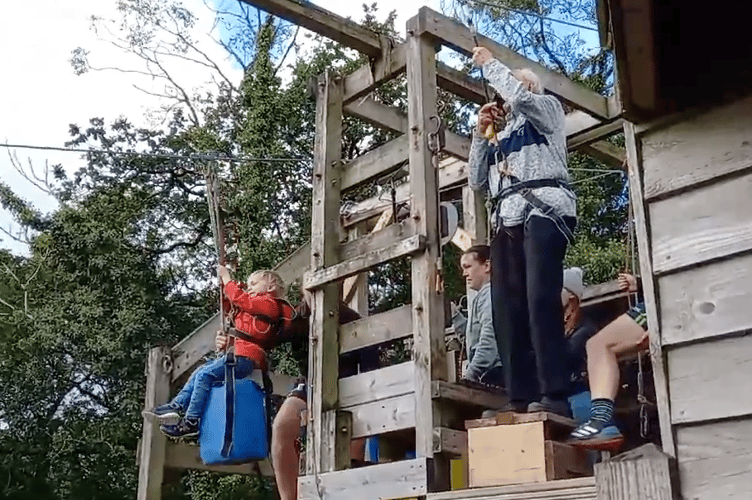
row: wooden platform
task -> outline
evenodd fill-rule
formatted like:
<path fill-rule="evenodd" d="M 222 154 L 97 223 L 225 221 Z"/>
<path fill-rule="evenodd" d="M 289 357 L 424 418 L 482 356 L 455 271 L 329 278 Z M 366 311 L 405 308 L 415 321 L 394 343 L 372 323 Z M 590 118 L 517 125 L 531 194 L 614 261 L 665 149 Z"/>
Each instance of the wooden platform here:
<path fill-rule="evenodd" d="M 520 485 L 480 488 L 428 494 L 425 500 L 553 500 L 597 500 L 595 480 L 593 477 L 586 477 Z"/>

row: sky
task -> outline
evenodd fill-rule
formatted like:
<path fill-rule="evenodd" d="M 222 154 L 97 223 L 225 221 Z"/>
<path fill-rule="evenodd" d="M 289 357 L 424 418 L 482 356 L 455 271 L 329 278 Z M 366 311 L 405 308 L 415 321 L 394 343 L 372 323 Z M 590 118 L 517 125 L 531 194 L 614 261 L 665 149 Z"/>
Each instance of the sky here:
<path fill-rule="evenodd" d="M 36 0 L 32 2 L 4 1 L 0 25 L 0 66 L 4 69 L 0 84 L 0 141 L 4 144 L 21 144 L 62 147 L 69 138 L 68 132 L 70 123 L 85 126 L 91 117 L 102 117 L 108 123 L 123 115 L 136 125 L 147 125 L 149 112 L 159 108 L 160 100 L 137 89 L 134 85 L 152 91 L 161 91 L 161 84 L 144 76 L 112 71 L 87 73 L 80 76 L 74 74 L 70 61 L 74 48 L 83 47 L 89 51 L 89 60 L 93 66 L 136 68 L 135 58 L 99 39 L 91 27 L 90 17 L 94 15 L 110 20 L 104 23 L 116 31 L 120 17 L 117 11 L 117 0 Z M 13 167 L 6 148 L 0 148 L 0 178 L 18 194 L 44 212 L 54 210 L 56 202 L 24 179 Z M 39 175 L 46 165 L 63 164 L 70 173 L 82 165 L 79 155 L 72 153 L 15 149 L 18 158 L 26 169 L 31 164 Z M 425 4 L 438 10 L 438 0 L 379 0 L 379 17 L 383 19 L 391 9 L 396 9 L 398 14 L 396 25 L 404 32 L 405 22 Z M 317 0 L 316 4 L 342 16 L 360 19 L 362 15 L 362 2 L 342 0 Z M 223 69 L 238 83 L 242 73 L 226 56 L 223 49 L 208 37 L 199 41 L 201 47 L 224 65 Z M 209 77 L 191 64 L 172 67 L 179 80 L 191 87 L 201 87 Z M 198 15 L 197 33 L 210 33 L 213 17 L 201 0 L 183 0 L 183 5 Z M 9 248 L 15 253 L 25 253 L 25 247 L 0 232 L 0 248 Z M 13 231 L 15 227 L 9 214 L 0 208 L 0 227 Z"/>

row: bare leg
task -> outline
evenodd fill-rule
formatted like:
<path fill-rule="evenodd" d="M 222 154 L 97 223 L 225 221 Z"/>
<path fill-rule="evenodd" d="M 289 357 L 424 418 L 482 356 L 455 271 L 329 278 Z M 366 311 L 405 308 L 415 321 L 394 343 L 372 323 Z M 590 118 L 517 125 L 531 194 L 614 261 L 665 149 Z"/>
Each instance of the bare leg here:
<path fill-rule="evenodd" d="M 272 459 L 280 500 L 297 500 L 297 483 L 299 468 L 299 458 L 295 448 L 295 441 L 300 436 L 301 422 L 301 415 L 306 409 L 307 405 L 305 401 L 296 397 L 288 397 L 283 403 L 278 412 L 273 424 L 272 437 Z"/>
<path fill-rule="evenodd" d="M 621 315 L 589 340 L 586 345 L 589 383 L 592 399 L 607 399 L 614 400 L 618 391 L 619 377 L 618 356 L 636 351 L 643 347 L 649 334 L 628 315 Z"/>

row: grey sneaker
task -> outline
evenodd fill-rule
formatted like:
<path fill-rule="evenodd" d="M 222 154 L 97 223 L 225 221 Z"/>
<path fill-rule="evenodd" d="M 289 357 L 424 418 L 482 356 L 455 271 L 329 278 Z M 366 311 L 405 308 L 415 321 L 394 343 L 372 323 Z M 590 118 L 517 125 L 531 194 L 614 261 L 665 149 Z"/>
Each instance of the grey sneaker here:
<path fill-rule="evenodd" d="M 528 413 L 541 412 L 547 412 L 571 419 L 572 417 L 571 409 L 567 400 L 557 400 L 544 396 L 540 402 L 533 402 L 528 405 L 527 410 Z"/>
<path fill-rule="evenodd" d="M 167 403 L 142 412 L 143 417 L 154 418 L 160 423 L 165 424 L 175 424 L 181 419 L 182 409 L 178 405 L 171 403 Z"/>

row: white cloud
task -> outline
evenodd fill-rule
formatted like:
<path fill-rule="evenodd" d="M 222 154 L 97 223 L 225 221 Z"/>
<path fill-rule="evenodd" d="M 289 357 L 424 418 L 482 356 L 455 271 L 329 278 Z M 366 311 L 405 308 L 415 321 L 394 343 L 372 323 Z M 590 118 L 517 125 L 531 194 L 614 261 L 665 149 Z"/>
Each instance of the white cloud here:
<path fill-rule="evenodd" d="M 90 72 L 81 76 L 75 75 L 69 62 L 72 50 L 80 46 L 90 51 L 89 58 L 93 66 L 138 67 L 133 57 L 100 40 L 90 28 L 89 18 L 94 15 L 113 20 L 111 26 L 116 30 L 120 20 L 115 0 L 78 0 L 74 2 L 55 0 L 39 0 L 32 2 L 5 2 L 0 22 L 0 65 L 4 70 L 0 85 L 0 140 L 4 143 L 62 147 L 68 138 L 68 125 L 73 123 L 85 126 L 91 117 L 102 117 L 108 123 L 123 115 L 138 125 L 146 124 L 147 110 L 159 107 L 159 100 L 134 88 L 134 84 L 155 91 L 162 91 L 162 84 L 147 77 L 117 72 Z M 54 209 L 54 202 L 24 180 L 12 167 L 5 150 L 0 148 L 0 177 L 20 195 L 45 211 Z M 396 26 L 404 37 L 405 22 L 425 4 L 437 9 L 438 0 L 423 0 L 408 2 L 401 0 L 379 0 L 379 18 L 383 19 L 391 9 L 397 10 Z M 18 150 L 18 155 L 24 164 L 30 159 L 36 168 L 61 163 L 71 172 L 81 166 L 77 155 L 62 152 Z M 363 14 L 362 3 L 342 0 L 320 0 L 317 4 L 339 15 L 360 20 Z M 189 87 L 200 87 L 208 78 L 208 73 L 197 71 L 194 65 L 174 66 L 178 81 L 189 82 Z M 200 17 L 197 32 L 205 33 L 210 30 L 213 18 L 203 5 L 203 0 L 184 0 L 184 5 Z M 218 46 L 208 38 L 200 41 L 202 48 L 226 63 L 226 69 L 239 82 L 242 75 L 237 68 L 233 68 Z M 10 247 L 15 251 L 24 251 L 23 247 L 0 234 L 0 246 Z M 11 222 L 8 212 L 0 211 L 0 225 L 7 228 Z"/>

